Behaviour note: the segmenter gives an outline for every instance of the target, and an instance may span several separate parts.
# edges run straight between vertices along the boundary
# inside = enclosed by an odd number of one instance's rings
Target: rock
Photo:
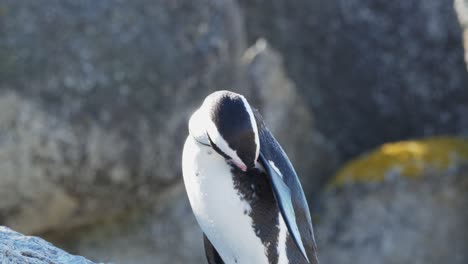
[[[386,144],[375,150],[367,154],[353,160],[347,164],[339,171],[334,179],[334,184],[340,184],[359,181],[367,182],[375,180],[380,181],[390,177],[400,176],[409,177],[420,177],[427,169],[433,173],[441,174],[448,170],[459,167],[461,163],[468,161],[468,140],[451,137],[436,137],[422,140],[408,141]]]
[[[468,75],[463,58],[462,33],[451,0],[435,1],[403,1],[348,0],[334,1],[240,0],[247,31],[249,43],[254,43],[257,38],[264,38],[283,54],[288,74],[295,83],[300,94],[314,114],[314,125],[330,141],[335,144],[342,160],[346,160],[386,142],[432,135],[449,134],[467,135],[468,131],[467,115],[468,85]]]
[[[206,263],[205,258],[202,233],[197,224],[192,212],[182,184],[178,184],[165,191],[160,200],[158,205],[146,208],[144,212],[135,212],[102,221],[98,224],[77,228],[71,231],[60,233],[56,232],[47,236],[48,240],[59,244],[68,251],[77,253],[91,258],[113,263],[137,263],[141,264],[164,263],[182,264],[187,263]]]
[[[459,21],[464,31],[463,37],[465,50],[465,60],[467,64],[468,62],[468,1],[464,0],[455,0],[455,9],[456,9]]]
[[[317,217],[316,230],[320,260],[325,263],[417,263],[467,263],[468,255],[466,250],[468,243],[466,222],[468,221],[468,179],[465,172],[468,167],[468,143],[467,139],[445,138],[431,138],[431,139],[387,144],[372,152],[351,162],[341,170],[321,197],[323,205]]]
[[[322,186],[327,178],[336,168],[338,163],[337,159],[338,153],[333,143],[328,141],[314,126],[314,117],[308,109],[304,99],[300,95],[294,84],[288,77],[284,68],[282,56],[264,40],[259,40],[245,52],[243,58],[247,79],[252,87],[253,94],[252,98],[256,99],[255,105],[259,107],[267,125],[284,148],[296,170],[306,194],[314,194]]]
[[[17,264],[21,263],[36,264],[90,264],[94,263],[84,258],[84,257],[72,255],[56,247],[43,239],[37,237],[25,236],[10,229],[2,226],[0,226],[0,262],[4,264]]]
[[[180,159],[184,139],[187,133],[186,122],[191,111],[213,90],[231,88],[241,92],[245,86],[237,87],[240,57],[245,48],[238,7],[230,1],[207,0],[191,1],[172,1],[104,2],[67,0],[48,5],[35,1],[1,1],[0,6],[0,133],[0,223],[29,234],[69,228],[98,221],[102,216],[113,217],[134,208],[156,203],[159,194],[168,186],[180,181]]]

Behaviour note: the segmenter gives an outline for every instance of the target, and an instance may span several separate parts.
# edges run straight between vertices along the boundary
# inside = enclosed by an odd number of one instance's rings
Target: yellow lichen
[[[453,137],[436,137],[419,140],[398,142],[385,144],[373,151],[347,163],[337,174],[332,182],[333,185],[340,185],[347,182],[370,181],[381,181],[388,175],[394,173],[406,177],[417,177],[421,175],[424,170],[429,169],[439,171],[444,171],[460,161],[468,161],[468,139],[457,138]]]

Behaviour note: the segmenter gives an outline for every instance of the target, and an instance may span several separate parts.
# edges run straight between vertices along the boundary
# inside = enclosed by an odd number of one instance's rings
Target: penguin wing
[[[225,264],[225,263],[222,259],[217,251],[211,243],[205,234],[203,234],[204,240],[204,245],[206,257],[209,264]]]
[[[286,154],[268,129],[265,125],[261,116],[258,111],[254,110],[256,120],[259,133],[260,145],[260,149],[259,160],[265,168],[271,183],[275,198],[283,218],[290,234],[294,242],[306,260],[310,263],[318,263],[318,259],[316,253],[316,244],[308,205],[303,191],[297,175]]]

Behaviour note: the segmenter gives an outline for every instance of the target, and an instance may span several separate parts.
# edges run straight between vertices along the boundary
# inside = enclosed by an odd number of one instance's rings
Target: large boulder
[[[2,226],[0,226],[0,262],[3,264],[17,264],[21,263],[36,264],[49,264],[53,263],[62,264],[91,264],[95,263],[84,258],[84,257],[72,255],[56,247],[44,240],[37,237],[25,236],[12,230]]]
[[[337,146],[341,158],[345,160],[383,143],[405,139],[442,134],[467,134],[468,96],[468,75],[463,57],[462,32],[453,7],[453,0],[429,1],[339,0],[335,1],[321,0],[314,1],[262,0],[239,0],[246,19],[246,26],[249,43],[262,36],[283,54],[289,75],[315,115],[315,124],[319,131]]]
[[[180,181],[181,155],[189,114],[209,92],[219,89],[246,90],[239,84],[238,69],[244,45],[240,16],[236,5],[230,1],[201,0],[197,1],[120,1],[116,2],[76,1],[72,0],[46,4],[36,1],[1,1],[0,7],[0,222],[22,232],[35,233],[62,229],[96,221],[104,215],[110,217],[140,206],[155,203],[160,192],[170,185]]]
[[[380,263],[384,264],[405,263],[421,264],[426,263],[467,263],[468,231],[468,178],[466,172],[468,165],[468,140],[452,138],[432,138],[423,140],[387,144],[370,153],[350,162],[336,176],[321,196],[321,210],[317,213],[316,230],[320,260],[325,263],[359,263],[363,264]]]
[[[313,194],[318,191],[328,177],[336,168],[338,163],[336,146],[320,133],[315,126],[314,117],[308,109],[304,98],[299,94],[295,85],[287,75],[283,62],[283,57],[264,40],[260,39],[246,51],[242,58],[246,79],[252,88],[254,104],[259,107],[266,123],[288,155],[300,178],[306,194]]]

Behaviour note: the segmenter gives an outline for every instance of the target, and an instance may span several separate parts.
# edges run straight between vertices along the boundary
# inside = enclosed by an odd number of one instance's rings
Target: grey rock
[[[72,255],[58,248],[41,238],[29,236],[25,236],[10,229],[2,226],[0,226],[0,262],[4,264],[22,264],[26,263],[31,264],[90,264],[94,263],[84,258],[84,257]]]
[[[467,134],[468,96],[468,75],[463,58],[462,32],[455,13],[452,0],[426,1],[339,0],[335,1],[240,0],[250,44],[260,37],[264,38],[283,54],[288,74],[295,83],[299,92],[315,115],[315,125],[320,132],[336,145],[341,159],[347,159],[383,143],[417,137],[441,134]]]
[[[180,156],[186,132],[188,115],[209,92],[221,88],[242,90],[244,86],[237,84],[240,60],[244,45],[240,16],[236,5],[230,1],[216,0],[184,1],[51,1],[7,1],[0,1],[0,129],[0,222],[21,232],[32,233],[60,230],[97,221],[103,216],[117,215],[133,207],[153,204],[162,190],[180,180]]]
[[[455,0],[455,6],[460,24],[464,31],[463,38],[465,50],[465,61],[468,65],[468,1],[464,0]],[[467,64],[467,68],[468,70],[468,66]]]
[[[307,107],[305,100],[300,95],[295,85],[289,78],[284,67],[282,56],[265,41],[261,39],[248,49],[243,56],[243,62],[245,66],[246,77],[254,91],[252,97],[256,100],[255,105],[260,108],[261,113],[266,123],[284,149],[296,169],[306,194],[315,194],[328,177],[336,169],[338,162],[337,158],[338,154],[335,145],[324,137],[316,128],[314,122],[314,117]]]
[[[137,263],[141,264],[164,263],[182,264],[187,263],[206,263],[203,245],[203,239],[201,231],[197,225],[186,196],[183,184],[178,184],[166,190],[162,195],[158,204],[147,208],[142,212],[129,212],[125,215],[104,220],[97,224],[81,227],[68,232],[50,234],[47,239],[58,244],[70,252],[75,252],[93,259],[115,263]]]
[[[317,216],[316,227],[316,232],[319,249],[319,257],[323,263],[359,263],[363,264],[380,263],[384,264],[411,263],[419,264],[426,263],[455,263],[460,264],[468,262],[468,239],[466,235],[468,231],[466,224],[468,220],[468,183],[466,175],[466,166],[452,168],[445,173],[427,171],[418,178],[391,178],[378,182],[359,182],[330,187],[321,197],[323,205]]]

